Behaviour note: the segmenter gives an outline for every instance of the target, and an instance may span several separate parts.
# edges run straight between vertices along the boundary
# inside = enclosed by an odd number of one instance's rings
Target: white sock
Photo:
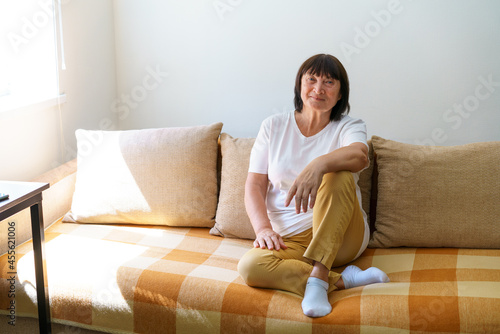
[[[328,300],[328,283],[318,278],[313,277],[309,277],[307,282],[306,287],[304,298],[302,302],[302,307],[304,314],[310,317],[322,317],[330,313],[332,308]]]
[[[341,275],[343,279],[346,290],[347,289],[359,286],[362,286],[375,283],[384,283],[389,282],[389,278],[384,272],[377,268],[371,267],[363,271],[359,268],[352,265],[345,268]]]

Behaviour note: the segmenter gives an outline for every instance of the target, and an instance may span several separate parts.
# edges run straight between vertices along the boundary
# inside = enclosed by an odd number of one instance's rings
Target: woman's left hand
[[[319,166],[317,166],[317,160],[314,160],[308,164],[295,180],[288,193],[285,202],[285,206],[288,207],[295,195],[296,213],[305,212],[307,213],[308,207],[312,209],[315,203],[318,190],[321,184],[324,173],[320,171]]]

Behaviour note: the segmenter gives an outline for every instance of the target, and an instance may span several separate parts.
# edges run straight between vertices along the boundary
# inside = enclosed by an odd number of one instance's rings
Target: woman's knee
[[[257,282],[262,274],[260,271],[262,271],[262,260],[265,255],[263,249],[254,248],[245,253],[238,263],[237,269],[240,275],[248,285],[252,286],[257,285]]]
[[[355,189],[354,179],[350,171],[340,171],[338,172],[328,173],[323,176],[323,180],[319,190],[318,191],[318,195],[326,194],[331,193],[337,191],[344,191],[346,190],[351,191]]]
[[[346,184],[350,185],[353,184],[353,177],[351,172],[349,171],[337,171],[339,172],[334,172],[325,174],[323,178],[323,183],[335,185],[341,185]]]

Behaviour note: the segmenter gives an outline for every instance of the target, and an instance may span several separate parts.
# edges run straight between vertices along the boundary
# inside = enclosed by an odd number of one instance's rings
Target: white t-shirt
[[[312,222],[313,210],[309,209],[306,213],[295,213],[295,197],[287,208],[284,204],[286,197],[291,186],[301,171],[315,158],[356,142],[367,144],[366,126],[362,120],[352,118],[346,115],[339,121],[331,122],[318,133],[310,137],[306,137],[300,132],[295,119],[295,111],[271,116],[264,120],[262,124],[251,152],[249,172],[268,175],[269,183],[267,198],[267,210],[273,229],[283,237],[290,237],[312,228]],[[361,193],[357,184],[359,177],[359,173],[353,173],[358,198],[365,222],[365,238],[362,249],[366,248],[369,236],[369,228],[367,222],[366,213],[362,210],[361,201]]]

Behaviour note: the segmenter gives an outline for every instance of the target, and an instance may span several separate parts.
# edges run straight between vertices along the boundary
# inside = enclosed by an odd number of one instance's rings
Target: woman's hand
[[[315,203],[318,190],[321,184],[324,173],[322,172],[317,164],[317,159],[315,159],[305,167],[295,180],[288,193],[285,202],[285,206],[288,207],[295,195],[296,214],[301,213],[301,208],[304,213],[308,211],[308,207],[312,209]]]
[[[248,173],[248,175],[245,187],[245,204],[247,212],[256,235],[256,238],[254,242],[254,247],[273,250],[274,249],[278,250],[287,248],[283,241],[282,237],[272,229],[271,223],[268,217],[267,210],[265,202],[267,194],[268,180],[267,174]]]
[[[257,233],[256,238],[254,242],[254,247],[264,249],[266,248],[270,250],[276,249],[277,250],[284,249],[288,249],[280,235],[270,228],[267,228],[262,230]]]

